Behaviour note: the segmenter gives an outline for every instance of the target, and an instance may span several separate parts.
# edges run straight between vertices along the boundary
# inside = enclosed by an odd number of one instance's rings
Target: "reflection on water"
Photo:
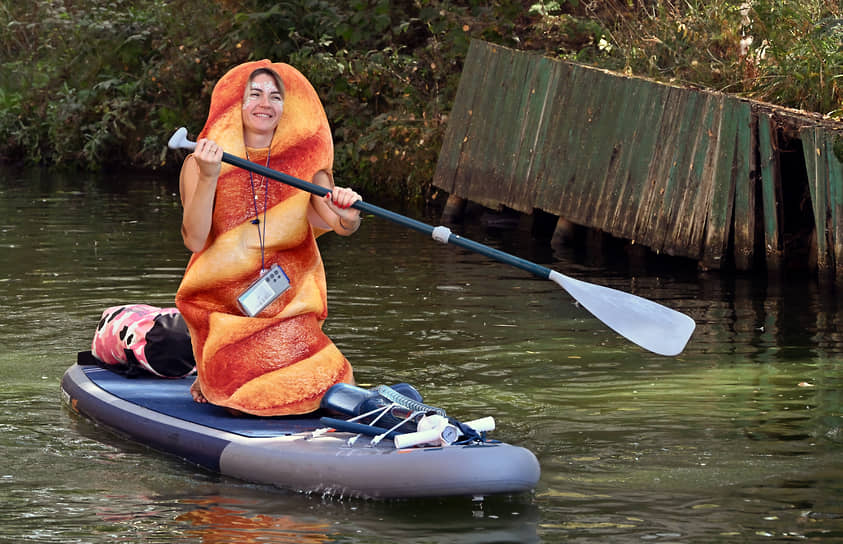
[[[705,275],[680,262],[630,262],[611,254],[595,255],[572,251],[554,257],[543,242],[532,242],[523,234],[470,228],[463,234],[581,279],[636,293],[692,315],[699,325],[686,351],[676,358],[648,354],[605,328],[554,284],[370,217],[350,240],[328,235],[320,240],[329,279],[330,317],[324,328],[353,363],[358,380],[367,384],[411,382],[433,403],[462,419],[495,415],[499,438],[531,448],[542,462],[542,479],[536,493],[515,497],[389,502],[367,502],[296,494],[221,478],[123,440],[61,408],[58,381],[80,349],[86,349],[103,308],[128,301],[170,306],[188,256],[178,234],[180,210],[174,181],[151,176],[121,179],[116,188],[95,177],[7,171],[0,178],[0,372],[0,442],[5,460],[0,477],[0,542],[547,542],[568,541],[658,542],[765,541],[807,538],[831,542],[843,538],[843,432],[841,428],[841,337],[837,297],[811,281]]]
[[[324,522],[309,521],[300,517],[272,514],[256,514],[238,506],[238,501],[233,501],[225,497],[208,497],[200,499],[185,499],[184,504],[193,504],[196,508],[177,517],[177,521],[189,524],[191,528],[185,531],[185,536],[191,537],[192,541],[207,544],[226,544],[232,542],[251,542],[270,541],[280,543],[320,544],[333,540],[328,536],[332,531],[331,525]]]

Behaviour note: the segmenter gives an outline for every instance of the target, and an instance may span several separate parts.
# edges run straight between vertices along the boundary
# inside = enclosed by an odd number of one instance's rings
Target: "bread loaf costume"
[[[191,257],[175,300],[190,329],[201,392],[209,402],[255,415],[282,415],[306,413],[316,409],[325,391],[338,382],[353,382],[351,365],[320,328],[327,315],[326,284],[322,260],[307,215],[311,194],[272,180],[266,180],[223,162],[217,185],[211,230],[205,248]],[[242,118],[244,90],[254,69],[269,67],[279,74],[285,86],[284,109],[269,150],[269,167],[308,181],[320,170],[331,171],[334,149],[327,119],[317,93],[303,75],[289,65],[265,60],[238,65],[220,79],[213,91],[208,119],[199,137],[212,139],[230,154],[246,157]],[[259,221],[264,224],[264,197],[267,196],[264,269],[278,263],[290,279],[291,287],[253,318],[243,314],[236,300],[259,276],[262,265],[259,229],[255,224],[255,202],[259,203]],[[267,149],[248,149],[248,157],[257,164],[266,165]]]

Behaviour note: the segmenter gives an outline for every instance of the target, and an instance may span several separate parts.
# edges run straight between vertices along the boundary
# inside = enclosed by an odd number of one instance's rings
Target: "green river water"
[[[603,260],[577,251],[554,255],[543,241],[533,242],[523,233],[460,227],[464,235],[584,280],[635,293],[692,315],[698,327],[683,355],[669,359],[643,351],[595,321],[555,284],[453,247],[446,246],[376,218],[367,218],[359,232],[348,240],[329,234],[319,240],[328,274],[330,316],[324,328],[354,365],[357,379],[364,385],[407,381],[421,390],[427,401],[464,420],[493,415],[498,423],[494,437],[530,448],[541,462],[542,478],[535,492],[519,496],[382,502],[301,494],[224,478],[123,439],[71,413],[61,402],[59,381],[79,350],[88,349],[96,322],[105,307],[134,301],[169,307],[189,256],[179,237],[180,210],[174,178],[136,174],[108,180],[91,175],[7,170],[0,171],[0,440],[0,542],[89,543],[215,543],[288,542],[292,543],[721,542],[843,541],[843,345],[839,295],[811,279],[785,280],[702,273],[685,263],[671,261],[633,266],[623,258]]]

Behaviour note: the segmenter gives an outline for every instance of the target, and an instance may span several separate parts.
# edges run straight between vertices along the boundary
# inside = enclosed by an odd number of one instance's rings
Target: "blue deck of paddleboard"
[[[154,377],[127,378],[110,370],[94,366],[83,366],[84,372],[91,381],[104,390],[124,400],[163,414],[208,427],[250,437],[270,437],[314,430],[321,426],[317,417],[270,417],[236,416],[224,409],[214,405],[197,403],[193,400],[189,390],[195,376],[177,379],[165,379]]]

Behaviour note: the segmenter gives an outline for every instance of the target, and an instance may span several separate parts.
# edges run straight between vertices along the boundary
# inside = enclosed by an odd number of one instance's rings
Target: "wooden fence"
[[[730,261],[739,269],[751,269],[759,262],[776,269],[786,257],[787,222],[796,221],[784,211],[783,195],[798,194],[787,183],[808,185],[816,237],[816,265],[843,277],[843,132],[839,123],[721,93],[671,86],[475,41],[470,46],[435,173],[434,185],[454,195],[496,209],[505,206],[529,215],[536,208],[583,226],[600,230],[659,252],[698,260],[705,268],[719,268]],[[801,139],[806,173],[794,179],[782,179],[782,141]]]

